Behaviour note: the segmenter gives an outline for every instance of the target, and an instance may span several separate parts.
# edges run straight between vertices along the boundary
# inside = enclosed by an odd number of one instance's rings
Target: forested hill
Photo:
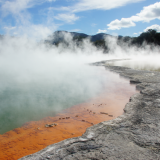
[[[140,34],[140,36],[133,38],[132,37],[132,42],[131,43],[133,44],[142,45],[144,41],[148,44],[151,44],[160,45],[160,33],[159,33],[155,30],[150,29],[146,32],[144,32]]]
[[[113,38],[115,37],[108,34],[102,33],[101,33],[94,35],[93,36],[81,33],[72,32],[62,31],[57,31],[53,33],[53,35],[49,37],[49,39],[44,42],[49,43],[57,46],[60,44],[64,44],[69,47],[69,43],[75,42],[75,44],[80,45],[84,41],[82,40],[88,39],[94,45],[98,48],[100,48],[104,49],[104,53],[108,51],[108,45],[105,39],[107,38],[105,37],[113,37]],[[138,37],[134,37],[124,36],[126,37],[120,36],[114,38],[117,38],[117,44],[121,46],[122,45],[125,43],[126,44],[129,46],[134,45],[138,47],[143,47],[143,44],[155,45],[159,45],[160,47],[160,33],[155,30],[150,29],[146,32],[141,33]]]
[[[52,43],[52,44],[56,44],[64,42],[69,40],[69,36],[71,39],[71,35],[73,37],[73,41],[82,41],[82,40],[87,38],[90,39],[91,42],[95,42],[97,41],[104,40],[104,37],[107,36],[112,36],[104,33],[101,33],[94,35],[93,36],[82,33],[73,32],[61,31],[57,31],[52,34],[54,35],[49,36],[49,39],[45,41]]]

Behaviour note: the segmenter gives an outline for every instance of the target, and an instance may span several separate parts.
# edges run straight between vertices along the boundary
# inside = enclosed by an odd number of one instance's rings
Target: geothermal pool
[[[90,66],[93,70],[93,72],[88,72],[85,76],[81,73],[77,84],[72,80],[73,85],[66,86],[66,84],[60,84],[53,88],[50,87],[43,89],[40,88],[45,86],[39,86],[39,88],[35,85],[28,89],[24,90],[19,93],[19,91],[15,92],[10,93],[10,100],[14,101],[3,103],[11,105],[7,108],[8,112],[5,112],[5,116],[3,116],[6,120],[1,119],[3,123],[2,128],[5,123],[14,121],[16,119],[8,129],[17,128],[8,132],[0,136],[0,159],[11,159],[15,160],[24,156],[30,154],[34,153],[42,149],[51,144],[56,143],[65,139],[80,136],[84,133],[87,128],[95,124],[97,124],[103,121],[114,119],[120,115],[123,114],[123,110],[130,97],[131,96],[136,93],[135,86],[130,84],[129,81],[119,76],[118,74],[110,72],[103,67],[96,67]],[[57,126],[47,128],[45,125],[47,124],[51,124],[56,122]],[[38,88],[31,92],[30,89],[36,87]],[[58,98],[55,98],[57,93],[60,93]],[[20,103],[15,100],[21,100]],[[20,123],[15,123],[15,122],[23,121]],[[55,108],[60,106],[60,109]],[[70,94],[69,89],[71,89],[71,93]],[[11,110],[9,107],[12,105]],[[40,110],[38,108],[40,104]],[[12,110],[14,111],[12,116]],[[25,120],[27,123],[24,124]],[[13,86],[16,88],[18,86]],[[22,97],[25,95],[27,97]],[[42,101],[43,97],[45,99]],[[17,102],[15,104],[12,102]],[[19,105],[18,107],[13,107]],[[15,126],[20,127],[16,128]],[[75,77],[77,76],[75,73]],[[24,104],[21,102],[25,102]],[[22,106],[26,106],[23,108]],[[67,75],[66,80],[67,82]],[[32,121],[37,120],[39,121]]]
[[[61,111],[74,105],[87,101],[91,98],[98,95],[103,89],[106,84],[109,86],[111,83],[109,76],[111,75],[105,75],[101,74],[101,69],[92,66],[85,66],[81,68],[63,70],[55,71],[45,74],[47,75],[41,73],[41,77],[36,77],[34,74],[33,77],[25,75],[29,77],[15,77],[11,74],[1,76],[2,78],[0,84],[0,135],[8,131],[21,126],[25,123],[29,121],[33,121],[42,119],[42,118],[50,116],[54,116]]]

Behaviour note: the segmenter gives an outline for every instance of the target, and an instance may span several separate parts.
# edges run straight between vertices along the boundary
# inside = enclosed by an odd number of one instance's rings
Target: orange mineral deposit
[[[85,132],[87,128],[95,124],[99,123],[103,121],[107,121],[115,118],[122,114],[126,103],[129,101],[130,96],[136,93],[135,86],[131,86],[127,80],[121,79],[111,88],[104,88],[103,92],[99,96],[95,97],[87,102],[70,107],[72,108],[67,109],[53,117],[48,117],[43,119],[39,121],[32,121],[25,124],[21,127],[8,132],[0,136],[0,160],[16,160],[22,157],[36,152],[46,147],[51,144],[59,142],[68,138],[76,137],[80,136]]]

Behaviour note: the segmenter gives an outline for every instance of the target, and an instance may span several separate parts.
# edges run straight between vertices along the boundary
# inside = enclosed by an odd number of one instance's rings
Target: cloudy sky
[[[21,36],[19,35],[24,35],[32,37],[42,38],[52,33],[57,30],[62,30],[79,32],[88,34],[92,35],[103,32],[109,34],[115,35],[130,36],[138,36],[141,32],[145,31],[150,28],[160,31],[160,2],[156,0],[0,0],[0,34],[7,34]]]

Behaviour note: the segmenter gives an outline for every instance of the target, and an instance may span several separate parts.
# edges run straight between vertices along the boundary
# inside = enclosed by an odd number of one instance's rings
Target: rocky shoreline
[[[132,96],[129,101],[126,105],[124,109],[124,114],[113,120],[102,122],[98,124],[88,128],[84,134],[80,137],[75,138],[67,139],[58,143],[51,145],[36,153],[22,158],[19,160],[45,160],[49,159],[54,160],[58,160],[62,159],[67,160],[74,160],[78,159],[89,160],[100,160],[104,159],[113,160],[119,159],[117,160],[134,160],[132,159],[141,160],[145,160],[160,159],[160,72],[144,71],[136,70],[125,67],[113,66],[109,66],[108,63],[110,61],[102,61],[92,64],[97,65],[104,66],[111,71],[119,73],[121,77],[122,76],[130,79],[130,82],[136,84],[136,88],[141,92]]]

